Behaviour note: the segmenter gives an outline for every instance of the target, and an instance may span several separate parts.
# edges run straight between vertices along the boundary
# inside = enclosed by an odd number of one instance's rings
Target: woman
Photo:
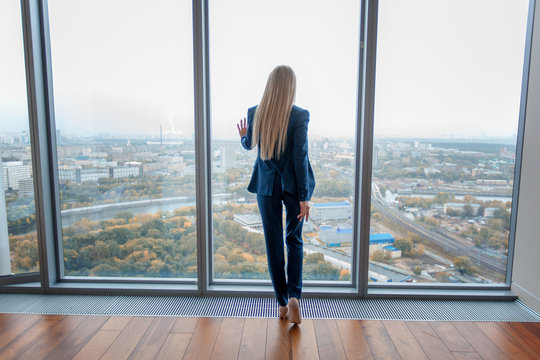
[[[258,155],[254,165],[252,177],[247,190],[257,194],[257,201],[263,224],[269,270],[275,294],[280,307],[280,318],[288,318],[294,324],[302,323],[298,300],[301,296],[303,252],[302,231],[303,221],[309,218],[309,201],[313,192],[315,182],[308,156],[308,145],[307,132],[310,112],[294,105],[296,86],[296,78],[292,68],[283,65],[275,68],[269,76],[263,96],[259,105],[248,109],[248,115],[237,126],[243,147],[248,150],[258,146]],[[286,205],[286,219],[287,277],[285,273],[285,265],[283,243],[283,229],[282,204]]]

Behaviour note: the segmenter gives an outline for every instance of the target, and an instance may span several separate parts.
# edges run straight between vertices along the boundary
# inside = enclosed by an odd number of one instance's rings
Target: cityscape
[[[369,278],[370,282],[441,283],[501,283],[505,281],[516,146],[507,142],[437,139],[376,139],[373,147],[371,201],[371,222],[369,232]],[[161,277],[192,278],[197,276],[197,245],[195,199],[195,147],[192,139],[175,139],[159,137],[117,139],[105,136],[79,137],[66,136],[57,131],[58,175],[63,236],[64,271],[67,276]],[[351,281],[353,247],[357,245],[353,238],[355,145],[353,139],[311,138],[310,157],[317,183],[312,200],[311,219],[304,224],[304,280]],[[246,190],[256,152],[243,150],[238,141],[212,140],[213,253],[212,262],[215,279],[268,279],[263,232],[255,196]],[[28,132],[0,134],[2,165],[2,189],[6,200],[7,222],[1,226],[8,227],[12,273],[38,271],[38,262],[31,158]]]

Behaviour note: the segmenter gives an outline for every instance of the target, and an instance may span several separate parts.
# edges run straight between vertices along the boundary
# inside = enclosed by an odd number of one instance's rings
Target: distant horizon
[[[461,143],[473,141],[473,142],[497,144],[515,145],[517,140],[517,136],[490,136],[468,137],[446,137],[442,136],[436,137],[410,137],[374,136],[374,141],[403,141],[412,142],[416,141],[425,142],[451,142]],[[63,133],[60,129],[56,129],[60,132],[60,136],[75,139],[79,138],[84,139],[101,139],[123,141],[131,140],[150,141],[159,141],[161,136],[157,135],[142,134],[105,134],[101,133],[91,134],[77,134]],[[309,135],[310,140],[321,140],[325,139],[332,140],[338,140],[355,141],[354,137]],[[193,134],[190,136],[163,136],[163,143],[179,140],[188,141],[193,141]],[[212,141],[234,142],[239,140],[239,138],[212,138]],[[16,135],[25,132],[29,132],[26,130],[18,131],[0,131],[0,134],[7,134]]]
[[[405,1],[380,1],[377,37],[374,131],[377,138],[393,138],[498,139],[517,134],[521,97],[528,1],[480,0],[469,2],[419,0]],[[191,2],[128,0],[119,1],[50,0],[48,4],[54,95],[55,124],[66,134],[122,133],[134,130],[130,137],[157,133],[162,123],[164,133],[189,139],[194,131],[193,35]],[[297,78],[297,104],[310,111],[310,137],[354,135],[357,117],[359,53],[360,2],[323,2],[274,0],[270,1],[231,0],[226,2],[212,2],[209,7],[209,52],[212,131],[220,137],[232,139],[237,135],[236,122],[246,115],[247,108],[259,102],[269,71],[278,64],[289,64],[294,68]],[[19,2],[0,2],[0,43],[6,54],[0,72],[0,130],[28,129],[23,42]]]

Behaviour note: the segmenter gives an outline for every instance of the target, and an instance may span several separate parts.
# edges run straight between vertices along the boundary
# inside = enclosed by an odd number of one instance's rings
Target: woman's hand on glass
[[[299,221],[301,221],[305,218],[306,221],[308,221],[309,217],[310,206],[308,201],[300,201],[300,213],[297,217]]]
[[[247,122],[245,116],[243,119],[242,118],[238,124],[237,122],[237,127],[239,134],[239,135],[241,138],[246,135],[247,135]]]

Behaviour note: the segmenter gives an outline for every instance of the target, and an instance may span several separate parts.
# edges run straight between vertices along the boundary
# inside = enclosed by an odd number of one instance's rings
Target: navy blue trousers
[[[281,177],[277,173],[274,178],[273,191],[271,196],[265,196],[257,195],[257,201],[262,220],[265,238],[269,271],[276,297],[280,306],[287,305],[289,297],[300,299],[302,287],[302,276],[303,254],[302,230],[303,220],[299,222],[297,216],[300,212],[300,205],[297,198],[285,192],[281,192]],[[287,251],[287,267],[285,276],[285,266],[283,232],[283,205],[285,205],[286,213],[286,227],[285,240]]]

